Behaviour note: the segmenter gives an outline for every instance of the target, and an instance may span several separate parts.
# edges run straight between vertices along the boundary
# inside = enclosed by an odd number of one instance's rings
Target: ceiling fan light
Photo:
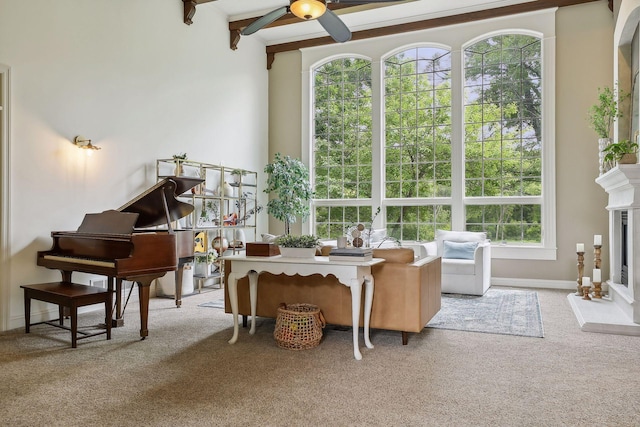
[[[290,7],[291,12],[296,16],[302,19],[309,20],[316,19],[324,14],[326,10],[326,0],[291,0]]]

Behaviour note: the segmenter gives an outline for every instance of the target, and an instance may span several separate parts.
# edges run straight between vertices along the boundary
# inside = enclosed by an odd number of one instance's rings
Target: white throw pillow
[[[454,231],[440,230],[436,230],[436,234],[437,250],[438,255],[443,255],[443,241],[464,242],[481,242],[485,241],[487,237],[485,232]]]
[[[473,260],[474,258],[475,251],[478,245],[478,242],[456,242],[445,240],[443,243],[443,250],[442,259],[462,259]]]

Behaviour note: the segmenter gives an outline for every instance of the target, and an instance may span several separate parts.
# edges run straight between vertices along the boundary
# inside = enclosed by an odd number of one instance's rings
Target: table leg
[[[255,332],[256,326],[257,298],[257,294],[258,274],[256,271],[250,271],[248,274],[249,284],[250,298],[251,320],[251,327],[249,332],[252,336]]]
[[[229,344],[233,344],[237,341],[239,329],[238,320],[238,307],[237,290],[237,286],[238,278],[236,273],[230,272],[228,278],[228,282],[227,284],[230,303],[233,317],[234,326],[233,337],[229,340]]]
[[[352,324],[353,334],[354,356],[356,360],[362,360],[362,355],[359,349],[358,335],[359,333],[359,318],[361,302],[361,298],[362,284],[359,279],[352,279],[350,288],[352,301]]]
[[[364,337],[365,345],[369,348],[374,348],[374,347],[370,340],[370,321],[374,288],[374,279],[372,275],[364,275],[365,292],[364,315]]]

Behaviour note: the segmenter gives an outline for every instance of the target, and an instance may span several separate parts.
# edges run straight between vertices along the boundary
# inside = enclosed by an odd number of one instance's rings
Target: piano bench
[[[113,291],[95,287],[67,282],[52,282],[27,285],[20,285],[24,290],[25,320],[25,332],[30,333],[30,326],[41,324],[47,324],[71,331],[72,348],[77,348],[77,340],[106,333],[106,339],[111,340],[111,312]],[[105,309],[105,331],[90,333],[78,331],[77,322],[78,307],[96,304],[104,303]],[[30,324],[31,299],[38,300],[58,305],[59,313],[59,319]],[[64,326],[64,308],[68,308],[70,313],[71,327]],[[83,335],[78,338],[78,334]]]

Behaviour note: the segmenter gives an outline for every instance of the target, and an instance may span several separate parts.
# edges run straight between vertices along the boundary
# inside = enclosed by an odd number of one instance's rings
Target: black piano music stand
[[[112,289],[104,289],[67,282],[54,282],[20,286],[24,289],[25,319],[25,332],[29,334],[31,326],[43,323],[71,331],[72,343],[72,348],[77,348],[77,340],[99,335],[106,334],[106,339],[111,340],[111,323]],[[78,307],[96,304],[105,303],[105,331],[89,333],[77,330],[77,315]],[[31,324],[30,317],[31,299],[34,299],[58,305],[59,311],[59,319]],[[70,308],[71,327],[64,326],[64,307]],[[78,334],[83,335],[78,338]]]

